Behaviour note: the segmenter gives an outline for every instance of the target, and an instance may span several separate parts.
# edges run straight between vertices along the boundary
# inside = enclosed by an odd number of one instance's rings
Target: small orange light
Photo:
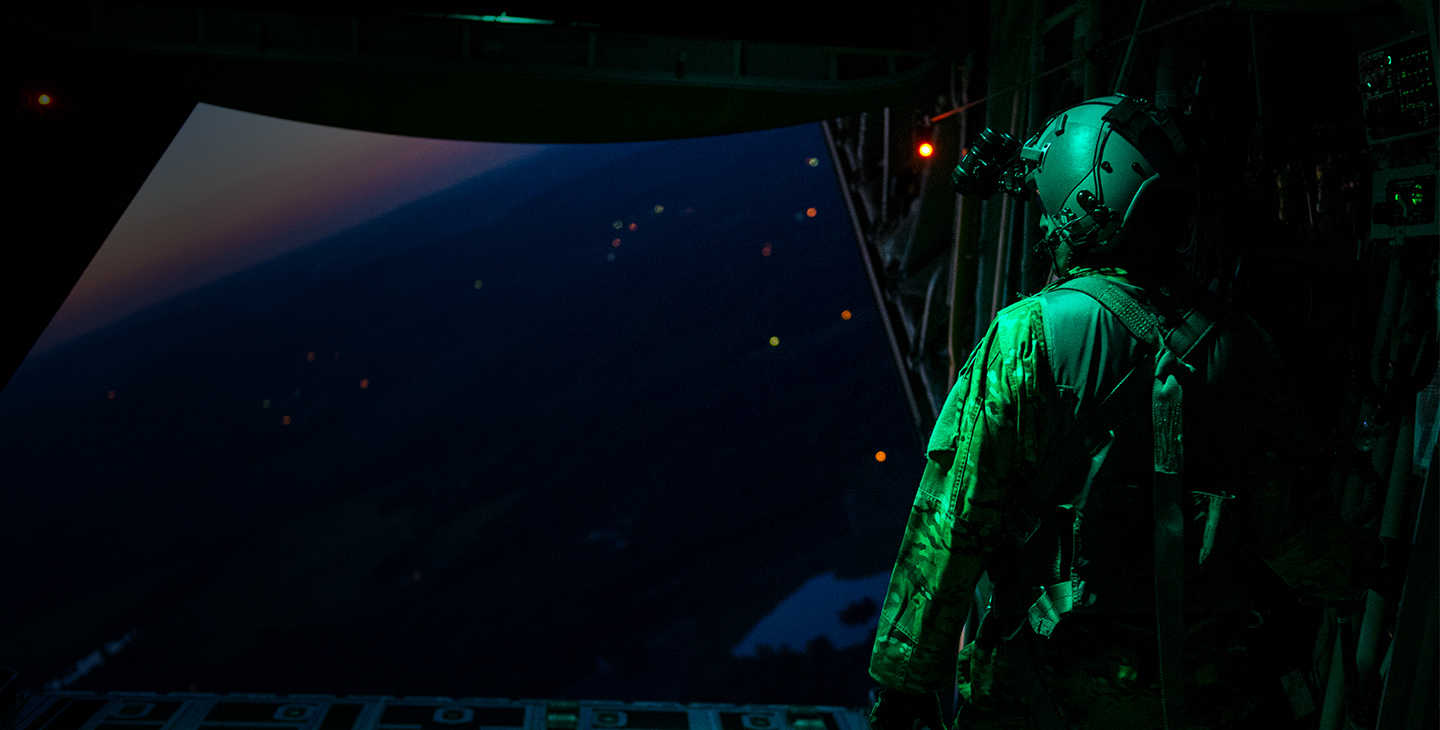
[[[807,208],[806,213],[807,217],[811,217],[812,218],[816,216],[817,212],[816,208]]]
[[[879,462],[883,462],[887,459],[885,451],[877,451],[875,455],[875,459]]]
[[[628,230],[633,231],[637,230],[637,224],[632,222],[628,226]]]
[[[289,425],[292,420],[290,415],[286,415],[282,417],[282,425]]]
[[[844,310],[841,314],[842,320],[848,320],[852,318],[852,313],[848,310]]]
[[[316,356],[314,352],[308,352],[306,358],[308,362],[313,362]]]
[[[40,105],[48,105],[52,102],[52,98],[50,95],[41,93],[38,97],[37,100]]]
[[[359,387],[363,389],[369,388],[369,383],[368,379],[362,379],[360,382]]]
[[[933,147],[929,142],[920,144],[917,152],[923,157],[928,157],[932,155],[934,151]]]
[[[771,255],[772,251],[772,245],[768,242],[763,245],[762,250],[762,255],[767,257]]]

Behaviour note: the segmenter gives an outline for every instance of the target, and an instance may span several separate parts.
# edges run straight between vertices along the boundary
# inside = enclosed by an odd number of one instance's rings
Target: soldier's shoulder
[[[1042,308],[1040,292],[1019,300],[1001,309],[996,316],[997,321],[1002,319],[1011,320],[1022,319],[1038,315]]]
[[[1027,341],[1043,340],[1043,307],[1039,297],[1033,295],[1009,305],[996,314],[987,333],[987,339],[997,344],[1006,343],[1017,346]]]

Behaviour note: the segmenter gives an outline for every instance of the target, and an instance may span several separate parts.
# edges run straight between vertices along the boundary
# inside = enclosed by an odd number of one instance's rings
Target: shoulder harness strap
[[[1158,319],[1115,284],[1100,276],[1079,277],[1058,287],[1086,293],[1115,315],[1135,337],[1154,349],[1154,380],[1152,386],[1152,412],[1154,432],[1154,531],[1157,634],[1160,663],[1162,704],[1166,729],[1181,727],[1184,702],[1183,691],[1183,610],[1184,590],[1182,489],[1183,455],[1183,397],[1180,378],[1196,369],[1183,360],[1216,325],[1212,318],[1194,309],[1186,314],[1181,324],[1169,333],[1162,332]],[[1031,610],[1032,627],[1052,629],[1058,620],[1053,608],[1040,604],[1055,602],[1049,589]]]

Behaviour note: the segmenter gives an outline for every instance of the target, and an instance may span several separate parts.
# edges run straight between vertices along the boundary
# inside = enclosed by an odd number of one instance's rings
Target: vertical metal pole
[[[1018,207],[1020,234],[1018,238],[1018,250],[1011,255],[1020,261],[1017,291],[1022,294],[1030,295],[1042,287],[1047,272],[1035,270],[1048,267],[1048,263],[1044,263],[1030,254],[1035,242],[1038,225],[1031,222],[1038,221],[1039,208],[1030,201]],[[1040,74],[1043,61],[1045,34],[1044,16],[1045,6],[1044,0],[1032,0],[1031,44],[1029,58],[1029,77],[1033,80],[1029,85],[1026,103],[1026,123],[1022,133],[1025,137],[1039,131],[1041,108],[1044,103],[1040,89],[1040,82],[1034,81]]]
[[[968,276],[969,268],[964,253],[972,249],[978,237],[980,206],[974,196],[956,196],[955,244],[952,250],[952,270],[949,342],[950,363],[948,385],[953,388],[958,376],[958,370],[963,359],[968,356],[968,351],[973,340],[973,314],[972,307],[961,306],[966,297],[973,303],[973,274]],[[962,107],[969,102],[970,67],[961,68],[961,80],[958,105]],[[963,145],[969,141],[969,116],[971,112],[967,109],[959,113],[959,143]],[[962,322],[969,322],[969,331],[962,331]],[[962,358],[961,351],[962,346],[966,352]]]
[[[1099,72],[1096,63],[1087,55],[1093,46],[1099,25],[1099,0],[1082,0],[1083,6],[1075,19],[1073,35],[1072,54],[1077,58],[1085,55],[1086,59],[1081,66],[1080,84],[1084,100],[1100,95]]]
[[[1394,450],[1390,469],[1388,489],[1382,515],[1379,533],[1381,537],[1399,537],[1402,512],[1406,499],[1412,468],[1414,423],[1413,408],[1402,419],[1400,430]],[[1357,655],[1355,659],[1362,681],[1378,670],[1379,659],[1384,641],[1382,624],[1387,608],[1387,599],[1372,591],[1367,594],[1366,606],[1357,644]]]
[[[1343,663],[1346,659],[1340,634],[1342,628],[1335,623],[1330,611],[1327,611],[1325,620],[1332,624],[1330,628],[1334,634],[1328,678],[1324,692],[1323,704],[1319,726],[1319,730],[1340,730],[1344,717],[1343,707],[1344,685],[1344,674]]]
[[[1012,224],[1016,203],[1007,195],[1001,200],[1000,225],[1000,234],[997,241],[995,256],[995,267],[992,280],[992,295],[987,319],[992,320],[1002,307],[1004,299],[1009,267],[1008,254],[1013,232]]]
[[[1261,72],[1258,52],[1257,33],[1255,19],[1255,13],[1252,12],[1249,17],[1249,34],[1251,49],[1251,61],[1255,87],[1256,118],[1261,120],[1263,125],[1263,114]]]
[[[1145,11],[1148,5],[1148,0],[1142,0],[1136,16],[1134,28],[1126,46],[1126,51],[1112,87],[1116,93],[1122,93],[1136,41],[1143,22]]]
[[[889,169],[890,163],[891,131],[891,110],[888,106],[883,109],[883,123],[881,169],[881,198],[880,213],[878,218],[881,225],[888,220],[889,212],[889,193],[891,178]]]
[[[1004,305],[1008,297],[1008,290],[1011,262],[1010,252],[1014,239],[1014,222],[1018,206],[1009,195],[1004,195],[1001,203],[1000,228],[996,248],[996,261],[992,289],[992,297],[987,319],[992,319]],[[1021,93],[1018,89],[1013,94],[1009,130],[1012,136],[1018,135]]]

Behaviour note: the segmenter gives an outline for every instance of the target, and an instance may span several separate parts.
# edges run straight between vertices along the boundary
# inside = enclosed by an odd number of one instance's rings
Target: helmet
[[[1089,100],[1057,113],[1019,149],[1017,162],[1023,171],[1024,188],[1035,194],[1042,209],[1041,224],[1047,235],[1037,248],[1052,250],[1063,242],[1075,249],[1098,253],[1114,248],[1143,198],[1166,177],[1178,177],[1180,156],[1187,146],[1168,114],[1157,110],[1143,100],[1118,94]]]
[[[1036,247],[1036,252],[1052,251],[1061,243],[1068,243],[1072,249],[1100,252],[1114,247],[1147,193],[1162,183],[1173,184],[1184,178],[1182,162],[1188,145],[1170,116],[1141,99],[1118,94],[1089,100],[1064,110],[1049,118],[1040,132],[1023,144],[1003,133],[987,128],[952,173],[951,182],[958,193],[986,198],[1000,189],[1025,201],[1033,192],[1039,199],[1046,236]]]

